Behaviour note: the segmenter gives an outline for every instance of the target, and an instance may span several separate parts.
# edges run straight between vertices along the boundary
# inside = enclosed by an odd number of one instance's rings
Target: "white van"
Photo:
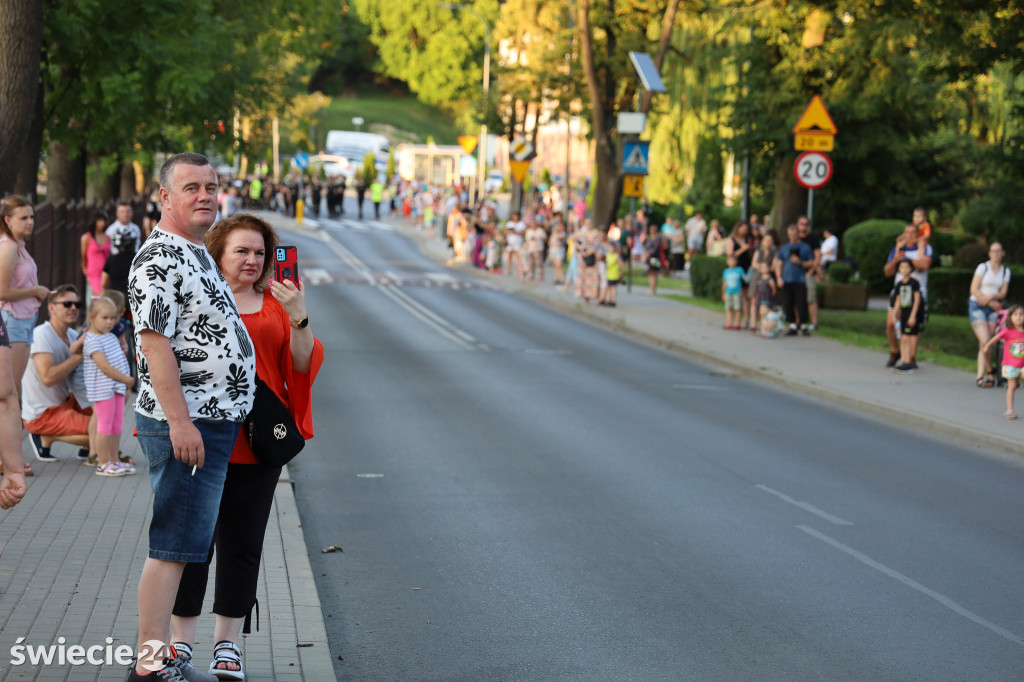
[[[365,132],[338,130],[330,130],[327,135],[323,151],[325,155],[341,156],[349,160],[353,166],[360,168],[367,153],[374,152],[377,168],[386,167],[390,146],[388,138],[383,135]]]

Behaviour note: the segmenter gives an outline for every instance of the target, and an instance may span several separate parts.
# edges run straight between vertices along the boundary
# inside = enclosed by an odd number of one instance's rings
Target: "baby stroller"
[[[774,338],[782,334],[785,329],[785,319],[782,309],[778,307],[774,307],[770,312],[765,315],[762,323],[761,334],[763,338]]]

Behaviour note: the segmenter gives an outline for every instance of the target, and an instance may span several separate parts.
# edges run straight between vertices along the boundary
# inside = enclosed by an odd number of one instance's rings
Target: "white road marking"
[[[385,476],[379,473],[362,473],[357,475],[357,477],[362,478],[382,478]]]
[[[333,283],[333,280],[326,269],[313,267],[304,267],[300,273],[304,282],[314,286]]]
[[[853,526],[854,524],[824,511],[809,503],[796,500],[780,492],[761,484],[756,484],[755,487],[765,492],[777,497],[785,502],[800,508],[834,524],[842,526]]]
[[[809,527],[800,525],[797,528],[845,553],[872,568],[886,575],[931,598],[959,615],[968,619],[1002,637],[1020,646],[1024,646],[1024,639],[1002,627],[987,620],[958,604],[951,599],[878,562],[864,554],[847,546],[832,538]]]
[[[326,230],[320,230],[320,238],[326,244],[348,265],[382,293],[408,312],[447,339],[468,350],[489,350],[486,345],[478,343],[474,337],[438,315],[410,297],[391,283],[378,282],[374,272],[362,261],[337,240]]]

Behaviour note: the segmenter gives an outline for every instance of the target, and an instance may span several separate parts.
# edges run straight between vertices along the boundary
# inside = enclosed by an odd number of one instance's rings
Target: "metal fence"
[[[61,284],[70,283],[76,285],[84,301],[85,279],[81,266],[81,235],[93,229],[93,220],[97,211],[105,211],[114,221],[117,202],[89,203],[81,200],[71,202],[43,203],[35,206],[35,226],[32,234],[26,241],[26,248],[35,261],[38,269],[38,283],[52,289]],[[140,225],[145,215],[145,200],[140,196],[131,200],[134,213],[133,221]],[[48,318],[45,304],[40,310],[39,321]]]

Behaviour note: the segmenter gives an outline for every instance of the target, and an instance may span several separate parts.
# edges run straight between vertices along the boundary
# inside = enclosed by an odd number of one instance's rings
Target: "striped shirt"
[[[87,395],[89,400],[94,403],[111,398],[116,394],[124,395],[127,388],[125,384],[110,378],[102,372],[97,364],[93,359],[93,354],[99,352],[103,353],[109,365],[127,375],[130,370],[126,355],[123,351],[117,338],[113,333],[97,334],[90,331],[86,333],[83,350],[85,358],[84,367]]]

